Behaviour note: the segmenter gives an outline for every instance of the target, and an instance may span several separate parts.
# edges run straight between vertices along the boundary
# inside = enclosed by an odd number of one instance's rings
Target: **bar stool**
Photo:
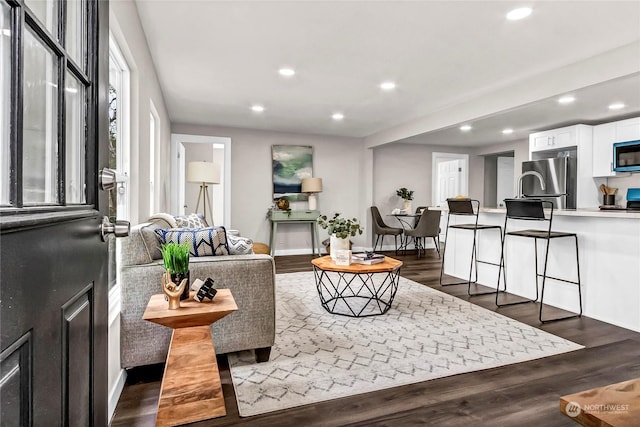
[[[498,225],[487,225],[478,223],[479,207],[480,203],[478,200],[466,198],[451,198],[447,200],[449,210],[447,216],[447,224],[445,234],[445,244],[442,253],[442,262],[440,274],[440,285],[445,286],[467,284],[469,296],[492,294],[495,291],[471,293],[471,284],[477,284],[478,276],[478,263],[482,263],[500,267],[500,264],[479,260],[477,250],[478,232],[481,230],[489,230],[494,229],[499,231],[502,238],[502,227]],[[450,229],[469,230],[473,232],[473,243],[470,263],[469,278],[467,281],[448,283],[442,283],[445,260],[445,256],[448,245],[448,234]],[[452,215],[457,216],[467,216],[474,217],[474,222],[469,224],[460,224],[450,225],[450,218]],[[471,279],[475,263],[475,280]],[[500,280],[500,268],[498,271],[498,284]]]
[[[582,316],[582,304],[580,278],[580,271],[577,233],[552,231],[552,225],[554,208],[552,202],[538,199],[504,199],[507,210],[502,238],[502,245],[500,265],[504,268],[504,247],[507,236],[516,236],[534,239],[534,247],[536,290],[536,299],[498,304],[498,294],[496,290],[496,305],[500,307],[538,301],[538,278],[542,275],[542,289],[540,295],[539,319],[541,323]],[[547,319],[543,319],[543,302],[546,278],[578,285],[579,313],[572,315]],[[577,275],[577,282],[547,275],[547,264],[551,239],[569,237],[575,239]],[[548,223],[548,229],[531,229],[512,231],[507,231],[508,220],[542,221]],[[543,271],[541,275],[538,271],[538,256],[537,243],[539,239],[547,241],[546,246]],[[545,217],[545,209],[549,209],[549,215]]]

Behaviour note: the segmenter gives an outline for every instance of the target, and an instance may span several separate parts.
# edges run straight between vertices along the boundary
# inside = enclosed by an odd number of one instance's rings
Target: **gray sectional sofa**
[[[239,309],[211,326],[216,353],[221,354],[244,350],[255,350],[257,361],[267,361],[275,338],[275,267],[272,256],[261,254],[190,257],[190,276],[192,281],[197,278],[204,280],[208,277],[214,279],[216,288],[230,288]],[[174,225],[169,218],[165,220],[156,218],[149,222],[132,227],[130,236],[122,240],[122,261],[120,270],[121,296],[121,366],[125,369],[143,365],[165,362],[171,338],[171,329],[145,321],[142,317],[151,295],[162,293],[160,282],[164,270],[159,249],[160,243],[153,229],[160,228],[170,228]]]

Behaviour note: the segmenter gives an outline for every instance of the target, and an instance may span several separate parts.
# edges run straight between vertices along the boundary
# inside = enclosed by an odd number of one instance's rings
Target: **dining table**
[[[417,222],[421,215],[421,213],[393,213],[386,215],[388,216],[395,217],[402,227],[403,231],[401,238],[400,250],[404,250],[405,254],[407,249],[410,242],[409,238],[405,235],[404,231],[414,229]],[[413,240],[413,238],[410,239]]]

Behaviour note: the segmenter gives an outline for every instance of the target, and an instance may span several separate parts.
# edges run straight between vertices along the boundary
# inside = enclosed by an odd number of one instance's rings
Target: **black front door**
[[[0,311],[1,320],[0,426],[102,426],[107,424],[107,353],[108,311],[107,274],[108,246],[99,235],[102,217],[107,214],[107,194],[97,187],[98,170],[107,166],[108,148],[107,88],[108,80],[108,2],[87,0],[0,0],[0,85],[0,136],[2,144],[0,154]]]

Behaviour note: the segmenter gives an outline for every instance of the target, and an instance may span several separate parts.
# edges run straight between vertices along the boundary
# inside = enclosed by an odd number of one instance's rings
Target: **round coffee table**
[[[346,266],[337,266],[330,256],[312,259],[316,284],[321,304],[329,313],[355,317],[364,317],[384,314],[389,310],[398,288],[400,268],[403,263],[398,260],[388,257],[381,263],[371,265],[353,264]]]

